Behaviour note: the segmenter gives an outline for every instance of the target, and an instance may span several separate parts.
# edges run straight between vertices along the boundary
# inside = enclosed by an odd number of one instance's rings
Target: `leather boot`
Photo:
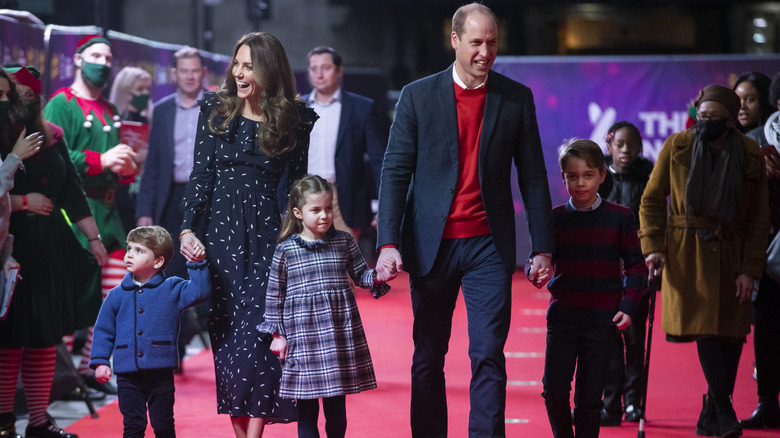
[[[717,417],[714,405],[709,395],[705,393],[702,396],[702,408],[696,428],[696,436],[716,436],[718,433],[718,428]]]
[[[13,412],[9,412],[0,414],[0,438],[21,438],[21,436],[16,433],[15,427],[16,417]]]
[[[742,435],[742,429],[734,411],[731,396],[723,402],[719,404],[715,398],[715,408],[717,415],[717,421],[720,438],[734,438]]]
[[[767,427],[772,428],[776,428],[780,426],[780,407],[776,399],[773,404],[771,401],[763,400],[765,401],[760,400],[751,417],[740,421],[741,427],[748,429],[759,429]]]

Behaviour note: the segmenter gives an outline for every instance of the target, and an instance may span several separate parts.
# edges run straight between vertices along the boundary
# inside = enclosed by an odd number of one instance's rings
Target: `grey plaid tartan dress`
[[[272,262],[267,294],[264,322],[258,325],[258,330],[265,333],[277,333],[285,335],[288,343],[288,355],[283,364],[279,397],[295,399],[311,399],[356,393],[377,387],[374,371],[362,323],[348,277],[352,278],[356,286],[372,290],[375,299],[387,293],[389,286],[385,283],[374,285],[375,271],[368,268],[353,237],[349,233],[331,229],[324,240],[306,241],[296,233],[277,245]]]

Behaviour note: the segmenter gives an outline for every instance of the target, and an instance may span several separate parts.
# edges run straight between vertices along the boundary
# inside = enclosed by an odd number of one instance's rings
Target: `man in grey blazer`
[[[412,363],[411,429],[413,437],[446,437],[448,424],[443,366],[451,331],[452,317],[459,289],[462,289],[468,316],[469,352],[471,367],[469,437],[505,437],[504,419],[507,375],[503,350],[509,329],[511,309],[511,277],[516,268],[514,214],[511,185],[511,167],[514,163],[529,225],[534,262],[529,278],[536,278],[537,270],[549,267],[554,244],[549,190],[532,94],[529,88],[491,70],[497,51],[497,19],[489,8],[473,2],[454,13],[451,40],[457,59],[447,70],[407,85],[401,92],[382,168],[378,218],[378,270],[388,276],[393,264],[409,272],[414,319],[413,334],[415,348]]]

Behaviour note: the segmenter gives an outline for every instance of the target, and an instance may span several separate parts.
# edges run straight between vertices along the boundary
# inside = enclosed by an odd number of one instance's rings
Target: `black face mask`
[[[695,129],[700,134],[705,138],[710,141],[711,141],[721,136],[727,129],[726,122],[727,124],[727,119],[720,119],[718,120],[701,120],[697,121]]]
[[[35,121],[38,114],[41,111],[40,106],[40,100],[37,98],[31,101],[22,100],[23,104],[22,108],[23,108],[22,112],[19,115],[17,119],[25,125],[29,125]]]

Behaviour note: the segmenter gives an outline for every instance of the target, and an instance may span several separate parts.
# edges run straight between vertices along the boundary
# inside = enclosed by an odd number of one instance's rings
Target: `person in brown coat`
[[[736,127],[741,100],[731,89],[710,84],[700,91],[697,101],[697,124],[690,129],[670,136],[664,143],[642,198],[640,209],[640,235],[643,252],[652,277],[653,268],[658,262],[664,271],[662,286],[663,317],[662,328],[671,342],[696,342],[701,366],[708,385],[701,415],[697,424],[697,435],[728,437],[740,436],[742,431],[731,402],[742,345],[750,329],[750,301],[754,281],[761,277],[765,260],[769,225],[766,175],[763,153],[754,141],[741,134]]]

